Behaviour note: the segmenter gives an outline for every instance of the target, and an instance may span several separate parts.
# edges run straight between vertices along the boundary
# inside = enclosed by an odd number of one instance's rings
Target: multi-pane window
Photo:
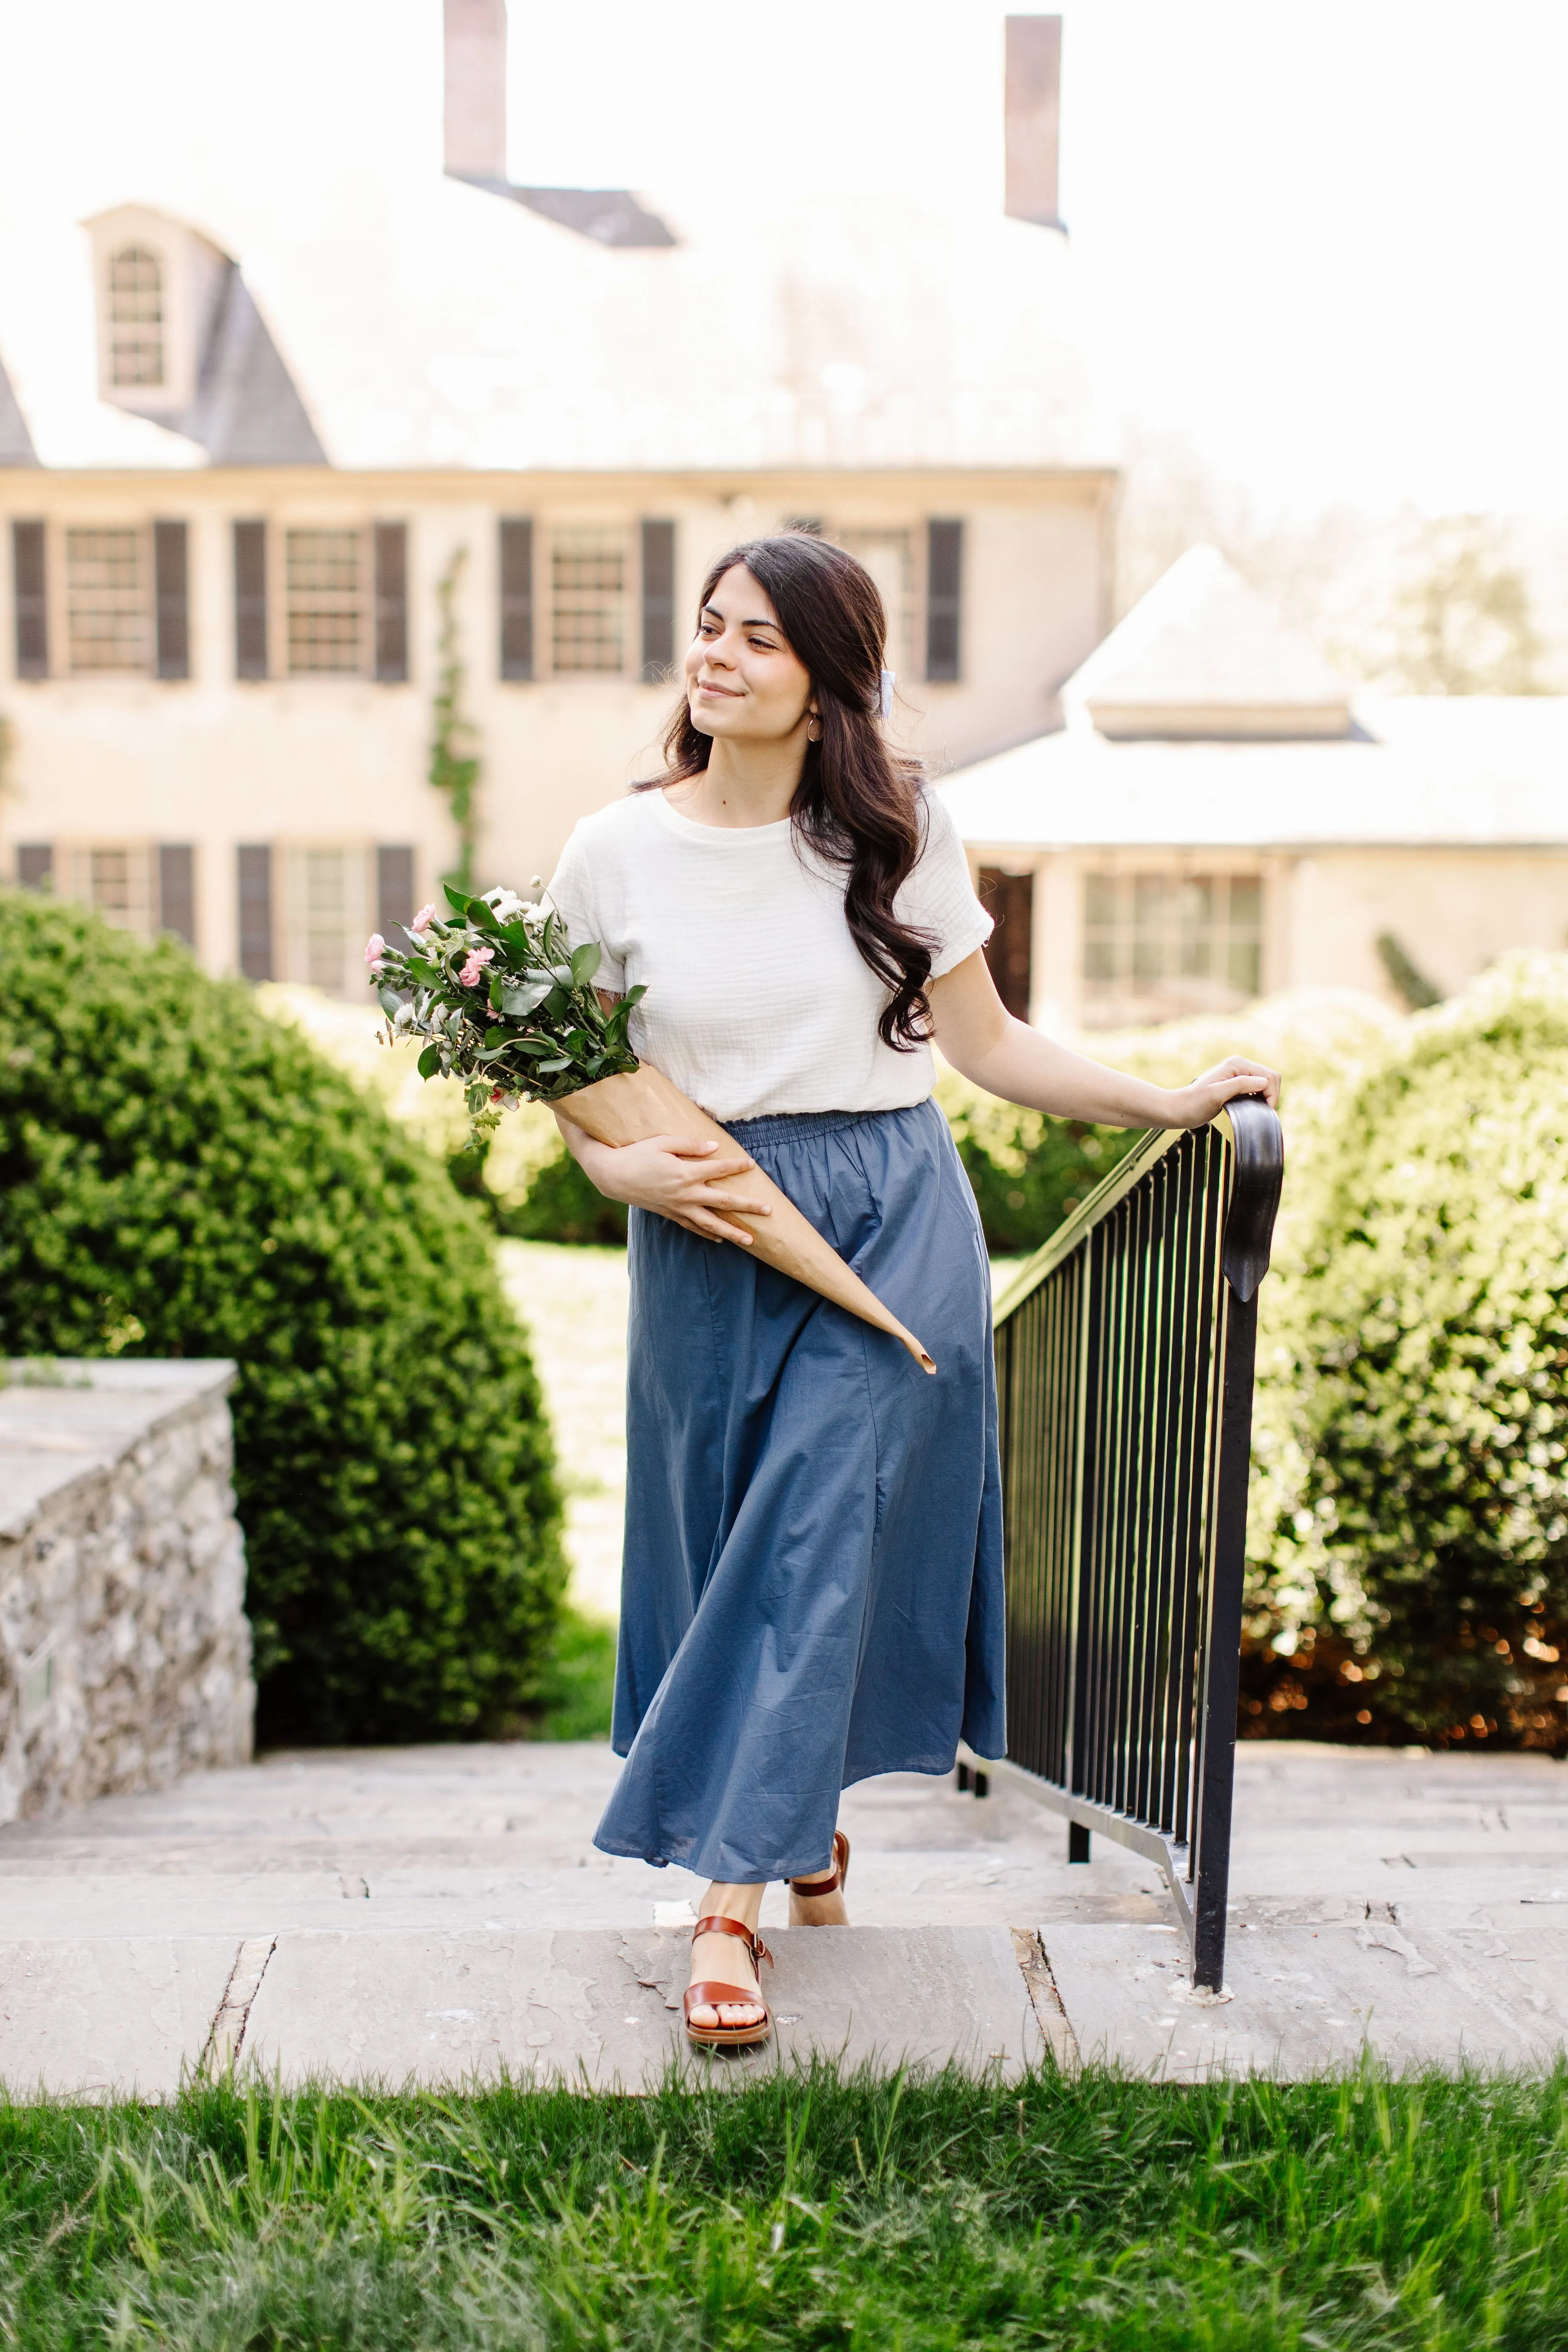
[[[351,983],[363,983],[363,946],[369,929],[369,853],[361,846],[295,846],[284,850],[284,930],[283,977],[339,995],[350,993]]]
[[[289,674],[358,673],[363,669],[364,615],[363,534],[353,529],[298,529],[286,532],[285,572],[287,660]]]
[[[158,386],[164,383],[163,321],[162,268],[155,254],[134,245],[112,255],[108,268],[110,382],[115,387]]]
[[[1260,992],[1262,972],[1263,890],[1259,875],[1238,873],[1203,874],[1167,872],[1089,873],[1084,877],[1082,980],[1085,1024],[1115,1025],[1160,1021],[1192,1013],[1231,1010]]]
[[[132,528],[70,528],[65,534],[68,668],[75,675],[145,672],[151,666],[150,571],[143,532]]]
[[[910,672],[913,638],[915,577],[912,534],[907,528],[855,527],[835,531],[833,536],[868,570],[880,593],[888,622],[886,665],[905,678]]]
[[[552,536],[551,553],[552,625],[552,662],[554,672],[565,674],[618,674],[624,671],[627,554],[626,532],[614,526],[581,526],[559,528]]]
[[[70,897],[94,908],[108,923],[143,937],[150,936],[154,927],[153,853],[145,844],[75,845],[68,852],[67,878]]]

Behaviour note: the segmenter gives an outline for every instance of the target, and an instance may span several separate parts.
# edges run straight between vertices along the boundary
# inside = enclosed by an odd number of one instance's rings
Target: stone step
[[[156,1936],[11,1943],[5,1948],[0,2010],[0,2078],[13,2097],[169,2094],[190,2071],[233,2058],[289,2085],[324,2077],[380,2085],[563,2080],[581,2088],[639,2090],[660,2082],[673,2060],[721,2068],[725,2080],[820,2051],[847,2066],[949,2063],[1012,2074],[1040,2063],[1048,2044],[1008,1931],[996,1927],[779,1930],[766,1989],[777,2025],[770,2045],[715,2061],[690,2051],[680,2021],[689,1940],[686,1931],[422,1929],[358,1933],[296,1929],[254,1938]]]

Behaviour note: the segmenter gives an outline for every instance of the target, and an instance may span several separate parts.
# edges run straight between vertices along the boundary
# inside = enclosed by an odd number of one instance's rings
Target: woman
[[[951,1064],[994,1095],[1058,1115],[1128,1127],[1197,1127],[1237,1094],[1276,1095],[1273,1073],[1235,1058],[1174,1093],[1087,1062],[1004,1013],[981,950],[988,931],[951,817],[882,736],[884,614],[875,583],[850,555],[812,534],[789,533],[738,547],[708,577],[660,779],[577,826],[550,887],[575,944],[598,940],[607,992],[646,983],[633,1045],[729,1129],[736,1150],[670,1135],[616,1150],[595,1143],[558,1112],[566,1144],[599,1191],[632,1206],[626,1539],[614,1743],[627,1763],[595,1836],[600,1848],[710,1877],[694,1938],[686,2030],[699,2044],[733,2047],[768,2035],[755,1932],[765,1883],[789,1882],[792,1925],[843,1924],[847,1843],[835,1827],[840,1788],[874,1773],[951,1770],[960,1736],[983,1756],[1004,1753],[1002,1553],[987,1265],[973,1196],[932,1093],[932,1039]],[[928,1379],[898,1344],[751,1257],[744,1178],[761,1165],[936,1358]]]

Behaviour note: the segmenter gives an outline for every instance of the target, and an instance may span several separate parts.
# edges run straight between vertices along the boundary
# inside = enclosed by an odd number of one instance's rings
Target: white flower
[[[529,931],[542,931],[547,921],[556,911],[547,893],[543,893],[538,901],[522,908],[522,919]]]
[[[513,921],[525,913],[525,902],[514,892],[503,887],[499,887],[483,895],[485,903],[490,906],[499,921],[505,923]]]

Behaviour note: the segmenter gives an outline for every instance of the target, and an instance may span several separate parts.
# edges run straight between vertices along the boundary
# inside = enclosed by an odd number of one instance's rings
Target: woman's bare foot
[[[693,1938],[689,1983],[706,1980],[759,1990],[757,1974],[746,1947],[736,1937],[717,1932]],[[739,1919],[754,1932],[759,1917],[763,1886],[715,1883],[709,1886],[700,1906],[699,1916],[717,1915]],[[695,2004],[690,2012],[690,2022],[700,2028],[742,2028],[761,2023],[767,2013],[763,2000],[746,2001],[739,1992],[735,2001]]]

